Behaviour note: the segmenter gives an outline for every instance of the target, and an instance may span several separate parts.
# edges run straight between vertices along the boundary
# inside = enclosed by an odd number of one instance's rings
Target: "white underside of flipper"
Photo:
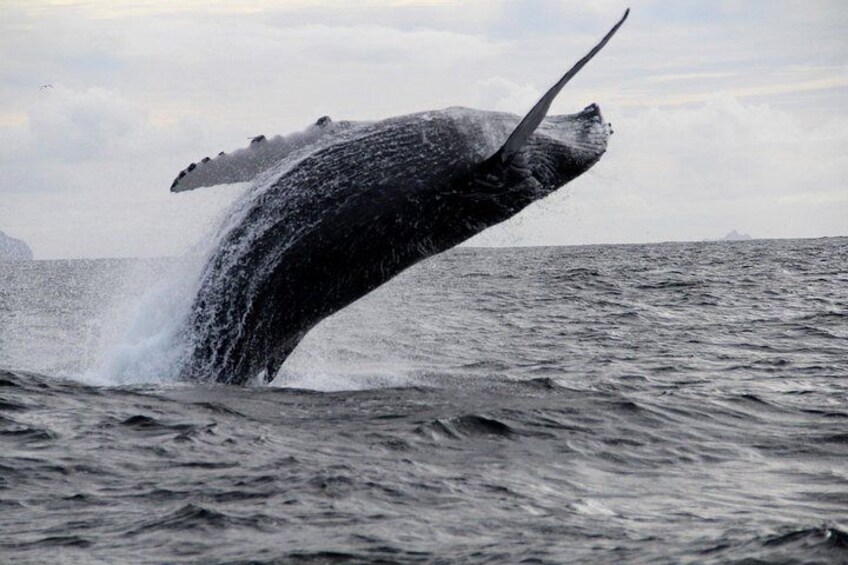
[[[197,163],[192,163],[177,176],[171,187],[171,192],[182,192],[202,187],[245,182],[251,181],[264,171],[272,167],[292,153],[312,144],[324,137],[357,126],[356,122],[334,122],[325,116],[303,131],[267,139],[263,135],[253,138],[249,146],[228,154],[223,152],[212,158],[207,157]]]

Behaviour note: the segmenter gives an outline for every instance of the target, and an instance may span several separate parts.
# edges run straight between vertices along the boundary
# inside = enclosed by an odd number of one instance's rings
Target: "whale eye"
[[[222,152],[219,152],[218,156],[222,156],[225,155],[225,152],[221,151]]]
[[[332,122],[331,118],[328,116],[322,116],[317,120],[315,125],[319,127],[324,127],[328,125],[328,124]]]

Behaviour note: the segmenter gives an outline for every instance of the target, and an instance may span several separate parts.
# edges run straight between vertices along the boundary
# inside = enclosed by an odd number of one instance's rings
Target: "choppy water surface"
[[[169,274],[172,264],[111,261],[0,263],[0,562],[65,563],[636,562],[748,562],[847,563],[848,548],[848,238],[816,240],[488,250],[460,249],[425,262],[316,328],[270,387],[237,388],[217,385],[108,380],[98,368],[142,290]]]

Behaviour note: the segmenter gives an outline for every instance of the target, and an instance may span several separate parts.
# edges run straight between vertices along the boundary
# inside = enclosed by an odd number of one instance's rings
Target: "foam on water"
[[[344,344],[346,332],[337,330],[334,320],[319,325],[298,347],[279,371],[271,385],[275,387],[311,390],[326,392],[351,391],[410,386],[426,384],[415,372],[415,368],[402,358],[391,354],[392,349],[387,347],[376,338],[371,340],[375,352],[381,353],[370,357],[366,354],[353,354],[356,343]]]

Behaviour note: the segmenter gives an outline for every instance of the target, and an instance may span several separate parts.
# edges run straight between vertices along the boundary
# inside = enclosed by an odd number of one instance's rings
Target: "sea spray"
[[[83,376],[84,380],[96,384],[129,384],[143,382],[165,382],[174,380],[180,359],[185,355],[186,346],[183,328],[196,288],[198,272],[202,266],[202,259],[196,256],[174,260],[158,273],[154,273],[157,279],[149,290],[133,298],[122,295],[116,300],[101,337],[101,354],[97,363]],[[130,279],[151,278],[151,273],[145,271],[154,266],[148,262],[129,265],[127,275]]]
[[[150,262],[129,266],[124,276],[127,287],[136,287],[135,292],[117,292],[101,336],[98,359],[81,377],[88,382],[99,384],[124,384],[150,382],[167,382],[176,380],[192,347],[196,329],[189,322],[201,284],[212,255],[223,243],[230,232],[243,225],[244,217],[250,210],[250,203],[269,189],[281,172],[294,165],[303,156],[296,151],[258,176],[253,182],[231,187],[234,193],[234,201],[222,211],[206,232],[184,257],[168,260],[168,268],[156,270]],[[152,281],[148,290],[138,293],[138,280]],[[251,225],[250,229],[258,236],[265,229],[265,225]],[[195,195],[181,195],[174,197],[191,198]]]
[[[241,189],[232,186],[236,199],[221,212],[201,239],[183,257],[133,262],[127,265],[124,275],[123,289],[115,292],[102,330],[97,360],[80,377],[85,381],[94,384],[126,384],[175,381],[184,360],[190,350],[192,335],[187,321],[195,300],[204,268],[210,255],[220,243],[221,239],[241,216],[246,195],[259,183],[250,188],[246,183]]]

